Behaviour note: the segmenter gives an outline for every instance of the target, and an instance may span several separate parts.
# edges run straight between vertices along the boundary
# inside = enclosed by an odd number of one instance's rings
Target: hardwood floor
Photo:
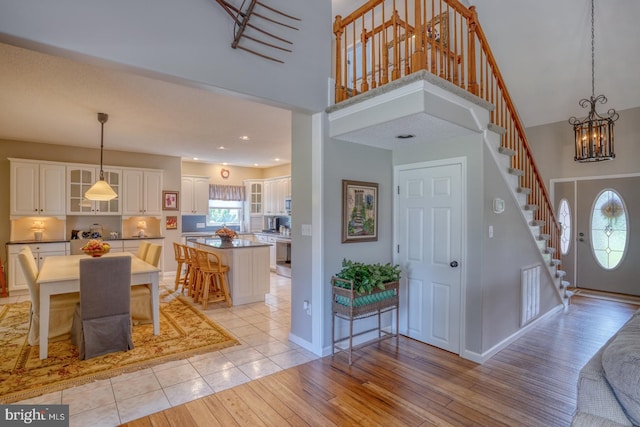
[[[326,357],[124,424],[129,427],[150,426],[299,426],[431,426],[568,426],[575,410],[577,377],[580,369],[588,360],[622,325],[638,307],[632,304],[575,296],[568,313],[557,313],[544,321],[484,364],[478,365],[447,352],[401,336],[397,346],[394,338],[355,350],[353,366],[348,366],[346,354]]]

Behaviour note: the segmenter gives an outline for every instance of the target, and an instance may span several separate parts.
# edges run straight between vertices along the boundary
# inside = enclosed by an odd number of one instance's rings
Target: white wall
[[[41,0],[0,0],[0,41],[82,61],[125,68],[164,79],[204,87],[215,88],[264,99],[276,104],[320,112],[327,104],[327,82],[330,75],[332,29],[331,0],[305,0],[285,2],[271,2],[272,6],[302,20],[293,24],[299,31],[292,30],[255,18],[250,22],[291,42],[292,54],[266,48],[249,41],[240,44],[283,60],[283,65],[231,47],[234,27],[231,18],[214,0],[200,0],[181,2],[166,0],[137,0],[85,1],[61,0],[53,2]],[[271,16],[272,14],[257,6],[255,11]],[[252,35],[261,39],[267,38],[253,31]],[[241,1],[232,1],[233,5],[240,6]]]
[[[526,133],[534,155],[535,160],[547,187],[551,179],[573,177],[598,176],[640,172],[640,145],[637,140],[640,133],[640,108],[628,109],[630,110],[619,111],[620,117],[615,126],[615,147],[616,158],[610,161],[591,163],[579,163],[574,161],[574,136],[572,126],[566,121],[527,128]]]

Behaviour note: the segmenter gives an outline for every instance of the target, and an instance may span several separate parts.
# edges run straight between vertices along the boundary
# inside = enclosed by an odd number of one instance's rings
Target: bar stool
[[[198,299],[198,290],[200,274],[200,271],[197,258],[197,253],[195,248],[184,245],[185,255],[185,261],[187,265],[187,271],[185,274],[185,279],[187,290],[188,297],[190,295],[195,303]]]
[[[176,242],[173,242],[175,260],[177,264],[177,268],[176,273],[174,290],[178,290],[179,286],[182,285],[182,290],[183,294],[187,285],[187,281],[188,267],[183,276],[182,274],[182,270],[187,258],[185,248],[180,244]]]
[[[229,267],[221,263],[220,259],[216,254],[206,251],[200,250],[196,250],[196,254],[201,275],[199,285],[199,295],[198,299],[201,300],[202,309],[206,310],[208,303],[213,302],[226,301],[229,308],[232,304],[231,297],[228,290],[227,274]]]

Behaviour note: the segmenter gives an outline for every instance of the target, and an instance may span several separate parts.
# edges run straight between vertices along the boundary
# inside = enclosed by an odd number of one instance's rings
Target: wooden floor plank
[[[164,427],[200,425],[337,426],[488,426],[492,427],[531,426],[569,426],[575,408],[577,379],[580,369],[593,355],[631,316],[638,306],[620,302],[575,296],[567,313],[557,312],[537,324],[506,348],[481,365],[463,359],[456,355],[405,337],[383,341],[363,347],[353,353],[354,363],[349,366],[345,352],[318,359],[203,398],[124,425],[132,427]]]

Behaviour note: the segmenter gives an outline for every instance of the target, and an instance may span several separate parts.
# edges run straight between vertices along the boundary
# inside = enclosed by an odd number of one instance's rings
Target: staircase
[[[568,282],[564,280],[565,272],[561,270],[560,251],[561,226],[555,217],[553,206],[530,149],[523,126],[479,21],[474,6],[466,7],[458,0],[410,0],[389,6],[384,0],[370,0],[346,17],[337,16],[334,23],[335,47],[335,103],[341,102],[422,70],[439,77],[485,101],[495,107],[490,113],[490,124],[485,134],[485,142],[491,145],[491,151],[506,181],[539,248],[541,256],[554,283],[565,308],[569,306],[572,293],[567,290]]]
[[[506,129],[490,123],[485,136],[485,142],[489,147],[497,166],[506,182],[515,201],[520,208],[523,218],[529,226],[529,230],[539,249],[541,257],[560,297],[567,311],[573,292],[568,290],[570,283],[564,279],[567,272],[560,269],[561,261],[555,255],[556,249],[548,245],[551,238],[551,234],[543,234],[543,228],[546,222],[535,218],[539,207],[535,204],[529,204],[529,197],[532,192],[531,188],[521,186],[521,179],[524,175],[523,170],[512,167],[512,159],[516,152],[503,146],[501,142]]]

